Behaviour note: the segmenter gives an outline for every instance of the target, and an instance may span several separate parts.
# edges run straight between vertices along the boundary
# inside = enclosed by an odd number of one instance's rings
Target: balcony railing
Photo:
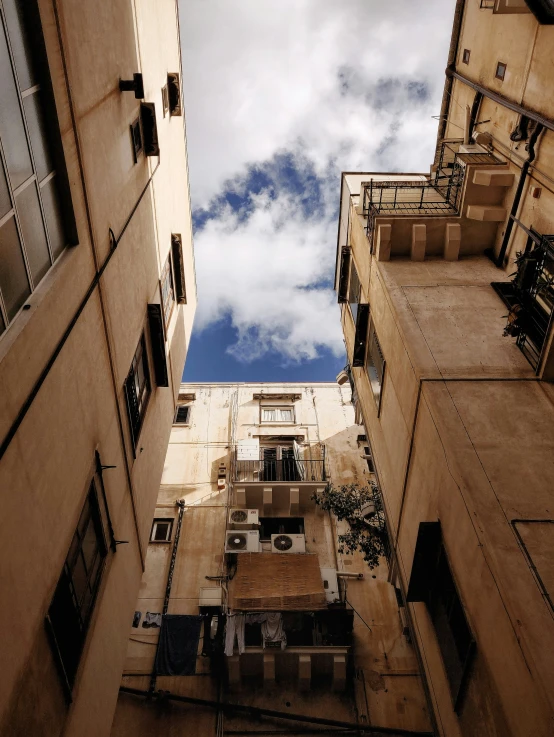
[[[492,283],[492,285],[509,309],[508,320],[503,334],[516,337],[516,343],[536,371],[539,366],[554,314],[554,235],[542,235],[531,229],[526,228],[517,221],[518,226],[524,229],[528,236],[527,246],[523,253],[518,254],[516,261],[517,269],[512,282]]]
[[[375,217],[380,216],[443,216],[459,214],[466,169],[466,164],[496,164],[500,162],[492,155],[486,152],[460,153],[459,149],[464,141],[443,141],[438,148],[435,157],[434,173],[430,178],[407,180],[372,180],[362,183],[363,195],[363,215],[368,219],[366,228],[368,236],[373,232]]]
[[[292,458],[280,460],[253,460],[244,461],[236,460],[235,469],[235,482],[322,482],[326,480],[325,461],[305,459],[298,460]]]

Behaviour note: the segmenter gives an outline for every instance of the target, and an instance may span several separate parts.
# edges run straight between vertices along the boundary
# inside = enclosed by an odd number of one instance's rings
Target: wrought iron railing
[[[367,219],[366,229],[369,237],[373,232],[376,217],[389,215],[400,216],[442,216],[459,214],[467,164],[499,164],[498,160],[486,151],[469,153],[459,152],[460,147],[463,143],[462,139],[442,141],[436,153],[433,173],[430,178],[406,180],[372,180],[362,183],[363,195],[363,214]]]
[[[518,223],[529,235],[525,251],[516,257],[517,270],[511,283],[492,283],[493,287],[509,308],[509,312],[504,334],[516,337],[516,343],[536,371],[539,367],[544,347],[551,328],[554,312],[554,235],[541,235],[532,229],[528,229]]]
[[[236,457],[234,477],[235,482],[251,483],[262,482],[306,482],[310,483],[326,481],[325,458],[292,458],[275,459],[262,457],[258,460],[240,460]]]

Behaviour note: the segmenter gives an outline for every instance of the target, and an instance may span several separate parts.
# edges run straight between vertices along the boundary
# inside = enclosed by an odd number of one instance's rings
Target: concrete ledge
[[[378,225],[376,243],[375,258],[379,261],[389,261],[391,253],[391,245],[392,227],[390,224]]]
[[[425,255],[427,235],[426,230],[426,225],[422,224],[414,224],[412,228],[411,257],[411,261],[424,261]]]
[[[477,169],[474,171],[473,184],[484,186],[488,186],[509,187],[513,185],[514,179],[514,174],[508,170],[495,168],[496,169]]]
[[[460,224],[454,223],[447,223],[445,231],[444,252],[443,254],[446,261],[454,261],[458,260],[461,242],[461,228]]]
[[[505,220],[507,212],[503,207],[493,206],[469,205],[467,209],[466,216],[468,219],[486,222],[501,222]]]

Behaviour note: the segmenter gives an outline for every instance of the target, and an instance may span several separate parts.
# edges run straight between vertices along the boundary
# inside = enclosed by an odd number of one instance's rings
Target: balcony
[[[552,324],[554,309],[554,235],[542,235],[516,221],[528,236],[527,244],[524,252],[519,254],[516,260],[517,269],[512,282],[491,283],[493,287],[509,309],[508,320],[503,335],[516,337],[516,343],[535,370],[539,369]]]
[[[295,443],[291,446],[261,447],[256,459],[245,459],[239,447],[235,454],[234,481],[240,483],[320,483],[326,481],[325,457],[325,447],[321,444],[312,445]]]

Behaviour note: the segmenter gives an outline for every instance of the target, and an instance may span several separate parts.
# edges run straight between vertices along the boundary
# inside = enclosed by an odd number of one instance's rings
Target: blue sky
[[[341,170],[428,171],[433,152],[444,73],[455,0],[428,0],[424,5],[408,0],[349,0],[349,4],[330,0],[188,0],[181,2],[183,74],[199,304],[184,376],[186,381],[333,380],[345,362],[338,307],[332,290]]]

